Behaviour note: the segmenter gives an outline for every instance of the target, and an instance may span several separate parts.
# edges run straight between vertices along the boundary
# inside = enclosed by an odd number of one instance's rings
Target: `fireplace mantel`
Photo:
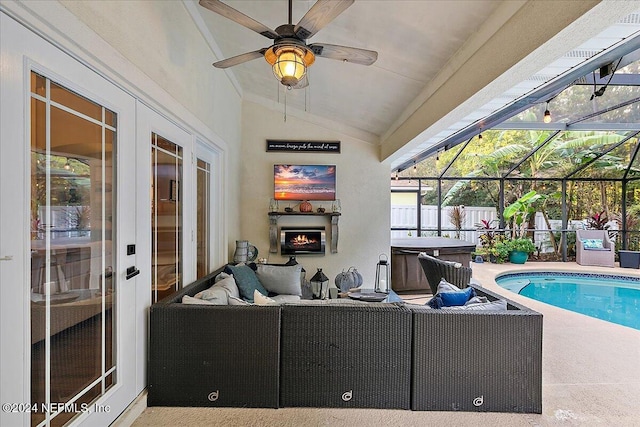
[[[270,253],[277,253],[278,231],[278,222],[281,217],[294,216],[326,217],[330,218],[330,227],[331,238],[330,247],[331,253],[337,253],[338,237],[339,237],[338,226],[338,221],[341,213],[337,212],[328,212],[324,213],[312,212],[269,212],[270,228],[269,226]]]

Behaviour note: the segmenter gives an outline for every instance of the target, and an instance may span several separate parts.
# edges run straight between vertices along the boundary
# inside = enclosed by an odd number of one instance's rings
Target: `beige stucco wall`
[[[353,265],[364,275],[365,286],[372,287],[379,253],[389,254],[390,236],[390,219],[389,168],[378,160],[378,146],[348,137],[336,131],[315,125],[289,115],[285,123],[283,113],[267,109],[257,104],[245,101],[242,110],[243,124],[242,128],[241,189],[241,237],[250,241],[258,248],[260,257],[268,257],[269,262],[283,262],[289,259],[278,254],[269,254],[269,220],[268,216],[269,200],[273,193],[273,164],[336,164],[337,196],[341,201],[342,213],[339,222],[339,233],[338,253],[332,254],[329,249],[329,220],[323,217],[282,217],[279,225],[327,226],[327,248],[325,256],[299,256],[298,261],[307,269],[307,280],[321,267],[333,283],[336,274]],[[280,153],[266,152],[266,139],[307,140],[341,140],[341,154],[296,153]],[[322,205],[329,210],[332,204],[326,202]]]

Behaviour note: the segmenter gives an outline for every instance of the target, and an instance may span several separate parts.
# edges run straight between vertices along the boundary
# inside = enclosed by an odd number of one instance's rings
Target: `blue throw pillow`
[[[438,309],[442,307],[442,300],[440,296],[439,295],[435,295],[432,299],[427,302],[427,305],[432,308],[434,309]]]
[[[245,265],[234,266],[228,265],[228,269],[233,275],[239,290],[240,296],[245,300],[252,303],[254,302],[254,291],[256,290],[267,297],[268,292],[261,283],[253,270],[249,266]]]
[[[471,287],[469,287],[456,292],[445,292],[438,294],[442,301],[442,306],[446,307],[453,306],[462,306],[474,296],[475,296],[475,290]]]
[[[603,240],[601,239],[583,239],[582,242],[585,249],[602,249],[603,247]]]

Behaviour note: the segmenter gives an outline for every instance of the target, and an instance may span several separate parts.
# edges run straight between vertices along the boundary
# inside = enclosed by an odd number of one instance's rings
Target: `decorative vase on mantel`
[[[303,201],[299,206],[300,212],[312,212],[313,208],[312,204],[311,203],[307,201]]]

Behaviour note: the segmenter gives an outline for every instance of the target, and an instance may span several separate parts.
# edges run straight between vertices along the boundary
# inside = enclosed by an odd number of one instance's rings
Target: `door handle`
[[[141,273],[140,272],[135,266],[132,266],[127,268],[126,280],[128,280]]]
[[[13,256],[11,255],[6,255],[8,256],[0,257],[0,261],[9,261],[13,260]]]

